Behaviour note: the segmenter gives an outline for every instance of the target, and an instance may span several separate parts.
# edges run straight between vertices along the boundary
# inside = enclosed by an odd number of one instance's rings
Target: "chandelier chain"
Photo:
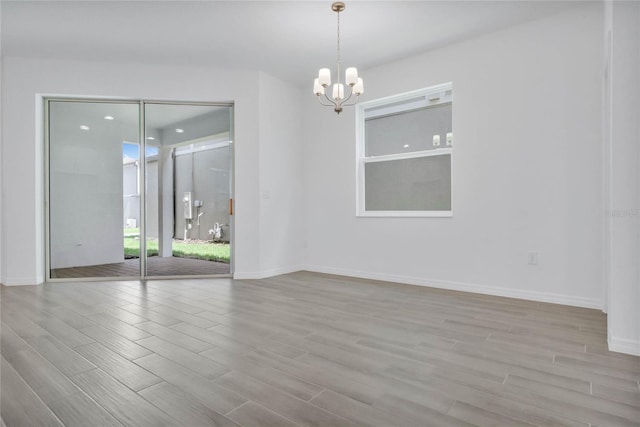
[[[340,11],[338,11],[337,14],[337,73],[338,83],[340,83],[340,64],[341,60],[340,55]]]

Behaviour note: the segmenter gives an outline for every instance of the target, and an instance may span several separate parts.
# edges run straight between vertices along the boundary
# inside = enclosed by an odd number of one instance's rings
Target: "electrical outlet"
[[[453,136],[452,132],[447,132],[446,135],[446,146],[450,147],[451,145],[452,147]]]
[[[435,147],[439,147],[440,145],[440,135],[433,135],[433,146]]]
[[[539,256],[538,252],[533,251],[529,251],[531,252],[528,252],[528,264],[531,265],[538,265],[539,257]]]

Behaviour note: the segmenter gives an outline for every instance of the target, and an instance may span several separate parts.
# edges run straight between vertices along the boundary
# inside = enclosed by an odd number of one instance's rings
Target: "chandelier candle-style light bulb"
[[[331,70],[328,68],[320,68],[318,76],[314,81],[313,93],[315,94],[322,105],[333,107],[335,112],[339,114],[343,109],[344,106],[350,106],[355,104],[360,96],[364,93],[363,82],[362,78],[358,77],[357,67],[349,67],[345,71],[344,85],[341,81],[340,34],[340,14],[345,8],[344,2],[334,2],[331,7],[333,11],[337,13],[337,59],[336,64],[337,74],[337,82],[332,85],[331,80]],[[326,90],[330,86],[332,86],[330,93]]]
[[[336,83],[333,87],[333,98],[336,100],[340,100],[344,99],[344,85],[340,83]]]
[[[350,67],[346,69],[345,74],[345,83],[350,86],[354,86],[357,82],[358,79],[357,70],[355,67]]]
[[[318,78],[320,85],[325,86],[325,87],[330,85],[331,83],[331,72],[329,68],[323,68],[319,70],[319,78]]]
[[[356,83],[353,88],[353,93],[358,96],[362,94],[364,90],[363,87],[363,82],[362,78],[358,78]]]

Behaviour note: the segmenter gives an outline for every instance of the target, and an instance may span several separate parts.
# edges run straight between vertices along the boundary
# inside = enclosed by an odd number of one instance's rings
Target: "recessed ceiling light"
[[[80,125],[80,129],[83,130],[90,130],[90,127],[86,125]]]
[[[184,133],[184,130],[179,128],[177,128],[175,129],[176,133]]]
[[[105,118],[103,119],[108,120],[114,120],[114,117],[109,115],[103,117]]]
[[[155,138],[150,136],[145,139],[149,140],[155,140]]]
[[[405,144],[404,143],[403,148],[408,148],[411,146],[409,144]]]

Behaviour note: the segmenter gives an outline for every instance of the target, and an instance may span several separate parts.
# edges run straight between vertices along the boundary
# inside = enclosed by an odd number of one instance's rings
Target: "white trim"
[[[377,117],[448,103],[452,103],[453,82],[450,82],[395,95],[357,104],[355,117],[356,121],[356,153],[355,157],[356,179],[355,185],[356,203],[355,202],[356,217],[453,217],[452,209],[447,211],[367,211],[365,207],[365,169],[364,165],[368,163],[435,156],[448,154],[452,156],[452,147],[444,147],[431,150],[427,150],[404,153],[396,153],[378,156],[365,157],[365,120]],[[453,188],[451,188],[451,195],[453,203]]]
[[[535,301],[602,310],[604,302],[599,299],[558,294],[506,288],[470,283],[457,282],[417,277],[392,275],[388,274],[319,266],[309,265],[304,268],[308,271],[328,274],[332,274],[360,278],[436,288],[512,298],[531,301]]]
[[[298,265],[296,266],[290,266],[284,267],[261,271],[251,272],[233,272],[233,279],[237,280],[262,279],[271,277],[281,275],[292,273],[300,271],[305,270],[305,265]]]
[[[362,118],[367,119],[394,113],[402,111],[406,111],[418,108],[452,102],[450,90],[452,92],[452,82],[446,83],[407,92],[373,100],[357,104],[357,113],[362,114]],[[380,108],[373,112],[365,113],[364,109],[375,109],[386,105],[390,108]],[[439,100],[430,100],[434,95],[438,95]],[[389,105],[389,104],[402,103],[400,108],[396,105]],[[412,101],[410,102],[403,102],[404,101]]]
[[[356,111],[355,118],[356,122],[355,127],[356,133],[355,170],[356,170],[355,191],[356,200],[355,207],[355,214],[357,218],[361,213],[365,211],[365,196],[364,181],[365,177],[364,172],[364,164],[363,160],[365,156],[364,140],[365,132],[364,107],[360,104],[356,104]]]
[[[5,286],[38,286],[44,283],[44,280],[38,280],[37,278],[31,277],[13,278],[9,277],[2,280],[1,284]]]
[[[364,157],[363,160],[364,164],[369,163],[386,161],[401,160],[407,159],[427,157],[443,155],[451,155],[453,151],[451,147],[444,147],[431,150],[427,150],[417,151],[402,153],[398,153],[376,156]]]
[[[623,353],[638,356],[640,356],[640,340],[633,340],[622,338],[613,337],[609,337],[608,342],[608,347],[610,351],[615,352]]]
[[[434,211],[433,210],[427,211],[364,211],[357,214],[358,217],[429,217],[444,218],[453,217],[452,210]]]

